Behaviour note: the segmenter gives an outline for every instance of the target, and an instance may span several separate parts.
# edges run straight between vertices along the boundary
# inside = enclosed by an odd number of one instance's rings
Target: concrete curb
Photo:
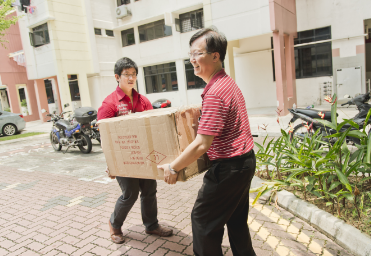
[[[25,138],[13,139],[5,141],[0,141],[0,145],[7,144],[16,143],[16,142],[29,140],[34,138],[47,137],[49,136],[49,133],[45,133],[47,134],[42,134],[26,137]]]
[[[305,201],[298,198],[293,194],[285,190],[279,192],[274,196],[274,200],[278,197],[277,203],[281,207],[287,210],[307,222],[321,231],[341,246],[357,256],[371,256],[371,237],[363,233],[359,230],[334,216]],[[251,188],[260,187],[264,181],[258,177],[254,176],[251,184]],[[262,197],[264,198],[268,198],[270,194],[268,193]]]

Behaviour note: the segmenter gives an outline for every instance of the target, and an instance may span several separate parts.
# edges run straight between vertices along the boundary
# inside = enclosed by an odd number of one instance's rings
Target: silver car
[[[25,120],[23,119],[23,115],[19,114],[16,114],[4,111],[0,111],[0,133],[7,136],[13,135],[22,130],[25,128],[26,124]]]

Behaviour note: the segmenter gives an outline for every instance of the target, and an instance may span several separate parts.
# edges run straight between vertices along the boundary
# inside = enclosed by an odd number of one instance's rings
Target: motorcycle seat
[[[70,131],[74,129],[78,126],[78,123],[71,125],[69,121],[65,120],[61,119],[63,120],[59,120],[58,119],[57,124],[63,127],[64,129],[65,130]]]
[[[312,109],[296,109],[295,112],[297,112],[301,114],[306,115],[312,118],[322,118],[319,114],[321,111],[323,115],[324,114],[325,114],[324,119],[329,120],[331,120],[331,111],[327,111]]]

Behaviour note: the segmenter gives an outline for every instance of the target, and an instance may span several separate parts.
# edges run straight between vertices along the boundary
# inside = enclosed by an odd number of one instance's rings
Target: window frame
[[[165,25],[165,20],[163,19],[153,22],[149,23],[138,26],[139,38],[139,43],[142,43],[170,36],[172,36],[172,27],[170,26]],[[161,26],[162,31],[162,35],[158,37],[156,37],[156,29],[160,28]],[[152,34],[153,38],[149,39],[148,38],[148,33],[150,31],[152,31]],[[168,28],[170,33],[167,35],[166,36],[166,31]],[[142,39],[142,35],[144,35],[147,39]],[[145,31],[144,32],[144,33],[141,32]]]
[[[169,92],[175,92],[179,91],[179,82],[177,76],[176,62],[167,62],[169,63],[165,63],[149,66],[143,67],[144,77],[145,86],[146,94],[164,93]],[[162,80],[163,79],[165,78],[165,86],[167,81],[166,80],[165,75],[170,75],[171,90],[168,90],[164,91],[159,88],[159,84],[156,83],[160,80],[160,76]],[[156,82],[152,83],[152,88],[152,92],[148,92],[148,88],[147,79],[149,76],[151,80]],[[173,81],[176,81],[176,91],[174,88]],[[173,80],[173,75],[175,75],[176,80]],[[164,70],[160,74],[159,70]],[[166,64],[171,64],[167,67],[163,66],[168,65]],[[169,71],[164,71],[165,69],[169,69]],[[156,91],[153,90],[156,86]],[[149,73],[155,73],[153,74],[147,74]],[[160,89],[160,90],[157,91],[157,89]],[[174,68],[174,70],[170,69]]]
[[[135,45],[136,43],[135,39],[134,28],[129,28],[131,29],[122,30],[121,33],[121,39],[122,47],[126,47],[128,46]],[[134,42],[131,44],[129,44],[129,40],[127,36],[127,35],[131,34],[133,35]],[[124,45],[124,39],[126,39],[127,45]],[[126,35],[126,38],[123,37]],[[132,33],[128,33],[130,32],[132,31]]]
[[[330,42],[324,42],[326,43],[321,43],[309,45],[294,47],[295,71],[296,79],[301,79],[318,77],[329,76],[333,76],[332,43]],[[294,39],[294,45],[308,43],[330,39],[332,38],[331,31],[331,26],[326,27],[318,28],[315,29],[303,31],[298,32],[298,38]],[[318,58],[321,54],[317,49],[322,47],[326,47],[328,48],[326,52],[321,55],[328,53],[329,57],[323,61],[330,61],[328,66],[329,70],[327,74],[318,70],[321,66],[319,64],[320,58]],[[305,50],[314,50],[314,54],[311,54],[311,59],[305,60],[304,55]],[[310,75],[304,74],[306,68],[313,70],[313,61],[315,61],[315,71]],[[322,30],[323,32],[326,28],[328,30],[328,34],[322,34],[318,33]],[[310,60],[310,64],[305,64],[305,61],[309,62]],[[312,34],[312,36],[309,35]]]
[[[206,87],[207,83],[204,82],[201,78],[194,75],[194,70],[193,66],[190,62],[190,59],[185,59],[184,62],[185,71],[186,79],[186,89],[189,90],[193,90],[204,89]],[[195,83],[194,88],[189,88],[189,87],[188,83],[193,81],[188,81],[190,80],[187,73],[189,72],[191,71],[193,72],[194,80],[193,78],[194,85]],[[202,84],[201,87],[196,87],[197,82],[197,80],[200,80]],[[192,68],[187,68],[188,63]]]
[[[102,29],[100,28],[94,28],[94,31],[95,35],[100,36],[102,36]],[[97,32],[99,29],[99,34],[97,34]]]
[[[111,30],[105,29],[106,36],[109,37],[115,37],[115,34],[113,30]],[[112,32],[112,35],[107,34],[107,32]]]
[[[123,5],[127,5],[131,3],[131,0],[117,0],[116,2],[117,6],[118,7]],[[124,2],[128,1],[128,3],[122,3],[124,1],[126,1]],[[120,5],[119,2],[121,2],[121,3]]]
[[[44,23],[40,25],[33,28],[32,27],[32,32],[29,33],[30,39],[30,45],[36,48],[47,44],[50,44],[50,38],[49,34],[48,27],[47,23]],[[36,33],[39,34],[41,34],[40,38],[42,38],[44,42],[43,42],[40,44],[36,44],[36,39],[35,37]]]
[[[180,33],[185,33],[193,31],[204,28],[205,27],[204,22],[204,15],[203,8],[199,8],[201,9],[194,10],[190,12],[180,14],[179,17]],[[190,29],[185,31],[184,28],[184,21],[186,21],[189,20],[190,24]],[[200,26],[193,26],[198,22],[196,22],[198,18],[197,19],[197,14],[201,14],[200,16],[201,22]],[[191,18],[193,14],[195,18]]]

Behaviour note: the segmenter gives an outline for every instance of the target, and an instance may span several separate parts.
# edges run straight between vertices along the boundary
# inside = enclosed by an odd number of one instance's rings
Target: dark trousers
[[[227,225],[230,244],[234,256],[255,256],[247,223],[249,207],[249,191],[252,179],[255,173],[256,161],[253,150],[248,156],[220,161],[214,161],[211,168],[206,172],[201,189],[199,191],[191,216],[192,221],[193,243],[193,249],[196,256],[223,256],[221,247],[224,230],[224,226]]]
[[[136,201],[138,197],[140,190],[142,222],[145,226],[146,230],[151,231],[158,227],[157,210],[157,200],[156,196],[157,188],[157,184],[156,180],[134,178],[116,177],[122,191],[122,195],[118,199],[116,203],[114,211],[111,216],[110,220],[111,224],[114,228],[121,228],[129,212]]]

